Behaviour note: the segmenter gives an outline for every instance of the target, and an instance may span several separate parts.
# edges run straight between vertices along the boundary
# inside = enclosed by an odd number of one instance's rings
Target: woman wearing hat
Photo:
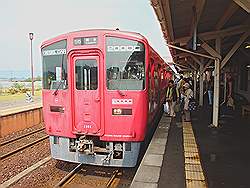
[[[186,82],[183,86],[184,90],[184,111],[185,121],[191,121],[190,113],[189,108],[189,102],[193,97],[193,92],[190,88],[190,85],[187,83]]]

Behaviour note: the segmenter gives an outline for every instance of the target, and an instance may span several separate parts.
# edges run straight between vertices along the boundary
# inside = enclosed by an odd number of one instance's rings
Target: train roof
[[[57,36],[49,39],[43,42],[41,46],[45,45],[52,42],[52,41],[56,41],[64,38],[68,38],[70,36],[78,35],[82,33],[82,34],[87,35],[91,35],[96,34],[94,35],[106,34],[126,36],[134,38],[145,41],[147,44],[148,42],[148,40],[142,35],[140,33],[127,31],[116,30],[106,29],[89,29],[85,30],[81,30],[70,32],[63,34]]]
[[[42,43],[41,47],[45,46],[43,45],[48,45],[49,43],[53,43],[54,41],[58,41],[58,40],[67,38],[70,36],[79,36],[82,32],[82,34],[91,36],[92,35],[102,35],[106,34],[131,37],[137,39],[141,40],[148,44],[149,45],[151,50],[155,53],[162,59],[160,55],[154,49],[149,43],[147,39],[142,35],[140,33],[134,32],[117,30],[107,29],[88,29],[84,30],[81,30],[70,32],[63,34],[57,36],[47,40]]]

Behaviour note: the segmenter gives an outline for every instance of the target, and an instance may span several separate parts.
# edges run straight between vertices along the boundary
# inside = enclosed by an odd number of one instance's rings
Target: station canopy
[[[167,43],[187,49],[195,50],[196,52],[209,55],[220,58],[222,68],[229,62],[232,56],[240,51],[247,57],[249,58],[249,48],[246,47],[250,45],[250,39],[249,35],[250,31],[250,0],[151,0],[151,4],[154,9],[162,29],[163,35]],[[189,69],[197,69],[201,62],[208,66],[211,62],[209,64],[209,59],[203,59],[175,49],[170,49],[172,55],[175,63],[180,65],[181,67],[185,67]],[[216,40],[219,40],[219,49],[216,41]],[[190,63],[187,65],[187,61]]]

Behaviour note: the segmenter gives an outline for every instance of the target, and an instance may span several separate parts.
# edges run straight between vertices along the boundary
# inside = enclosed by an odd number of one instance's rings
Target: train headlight
[[[113,108],[112,111],[112,115],[132,115],[132,109],[117,108]]]
[[[118,108],[114,108],[113,111],[113,113],[111,114],[116,115],[121,115],[122,113],[122,109]]]

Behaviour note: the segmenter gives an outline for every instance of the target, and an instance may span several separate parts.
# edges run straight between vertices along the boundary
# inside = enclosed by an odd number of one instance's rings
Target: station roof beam
[[[154,9],[159,20],[165,20],[164,22],[160,22],[163,34],[175,62],[188,66],[195,71],[197,65],[199,65],[199,71],[201,75],[214,62],[214,88],[217,88],[214,92],[215,96],[219,99],[219,82],[220,70],[229,64],[232,56],[239,51],[236,51],[245,43],[249,43],[250,39],[249,35],[250,27],[250,17],[249,13],[250,9],[250,4],[249,0],[151,0]],[[218,100],[214,102],[213,125],[218,126]],[[202,86],[202,80],[200,80],[200,86]],[[200,104],[202,104],[202,100],[200,100]]]

